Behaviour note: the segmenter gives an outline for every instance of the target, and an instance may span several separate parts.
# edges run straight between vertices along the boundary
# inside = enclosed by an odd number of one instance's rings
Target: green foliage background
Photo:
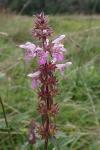
[[[69,15],[59,15],[53,16],[49,16],[50,24],[54,29],[53,40],[58,35],[62,34],[66,34],[65,42],[65,46],[68,50],[67,55],[65,52],[65,61],[72,61],[73,65],[65,71],[64,78],[58,72],[57,77],[59,80],[58,89],[59,87],[59,93],[55,99],[59,104],[60,108],[60,112],[55,121],[59,129],[59,131],[56,136],[56,142],[53,138],[49,143],[49,150],[100,150],[100,84],[99,86],[100,80],[100,17],[98,16]],[[0,95],[2,99],[4,106],[8,122],[9,128],[6,127],[3,112],[0,104],[0,150],[44,150],[43,141],[37,139],[37,143],[33,146],[29,145],[28,142],[27,135],[30,121],[33,117],[36,121],[40,121],[40,117],[36,109],[38,101],[37,95],[37,91],[31,89],[31,81],[27,78],[27,74],[35,71],[37,64],[35,59],[32,63],[26,64],[23,59],[24,51],[18,47],[19,45],[27,41],[31,41],[36,44],[36,40],[32,38],[31,34],[31,30],[33,25],[33,18],[28,16],[22,16],[10,14],[0,14],[0,77]],[[8,130],[10,130],[11,137],[8,136]],[[8,33],[3,35],[2,32]]]
[[[10,8],[10,10],[17,12],[21,12],[19,11],[23,10],[22,12],[23,14],[27,14],[32,15],[32,14],[43,10],[44,11],[49,14],[66,13],[82,13],[87,14],[96,13],[100,13],[100,0],[6,0],[3,2],[7,5],[6,6]]]

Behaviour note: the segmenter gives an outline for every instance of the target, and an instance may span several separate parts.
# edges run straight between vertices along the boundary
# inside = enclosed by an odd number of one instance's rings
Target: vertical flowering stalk
[[[55,74],[57,70],[61,70],[60,71],[62,75],[64,73],[64,69],[70,65],[71,65],[71,62],[67,62],[64,64],[57,64],[65,59],[64,58],[63,52],[66,51],[63,44],[62,45],[62,41],[65,37],[65,35],[62,35],[55,39],[56,40],[51,41],[48,39],[51,35],[53,31],[51,27],[49,27],[47,19],[44,15],[44,13],[42,13],[37,15],[36,15],[34,27],[32,31],[32,35],[40,40],[41,45],[36,45],[32,43],[28,42],[22,45],[20,45],[20,48],[24,48],[25,50],[25,60],[28,61],[36,57],[39,65],[36,72],[34,73],[29,74],[28,76],[32,78],[32,87],[33,89],[37,87],[38,87],[38,95],[39,99],[38,103],[38,107],[37,109],[41,116],[42,123],[40,124],[38,124],[33,121],[31,121],[29,133],[29,142],[32,144],[34,144],[36,140],[36,136],[35,133],[37,132],[45,142],[45,150],[48,150],[48,142],[49,138],[55,135],[57,129],[56,126],[53,121],[59,110],[58,104],[54,102],[54,96],[56,96],[58,90],[57,88],[57,84],[58,82],[56,78]]]

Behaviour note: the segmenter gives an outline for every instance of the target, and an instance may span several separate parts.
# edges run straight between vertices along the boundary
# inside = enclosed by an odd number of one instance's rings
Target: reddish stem
[[[45,141],[45,150],[48,150],[48,137]]]
[[[47,135],[45,141],[45,150],[48,150],[48,144],[49,130],[49,119],[48,112],[45,117],[44,125],[46,122],[46,133]],[[49,97],[48,95],[46,102],[45,101],[46,105],[48,111],[49,108]],[[47,84],[46,89],[47,95],[49,93],[48,86]],[[45,47],[44,42],[47,41],[43,39],[43,47],[45,51]],[[46,76],[46,81],[48,78],[48,73]],[[47,66],[47,63],[46,64]]]

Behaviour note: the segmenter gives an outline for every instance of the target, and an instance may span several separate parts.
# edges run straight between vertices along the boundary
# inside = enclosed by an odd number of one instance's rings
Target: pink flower
[[[35,44],[34,44],[30,42],[26,42],[26,43],[19,46],[20,48],[33,50],[36,48]]]
[[[36,140],[35,130],[36,126],[36,124],[34,120],[32,120],[30,124],[29,135],[29,143],[31,144],[35,144]]]
[[[20,48],[22,48],[26,50],[25,53],[25,60],[28,61],[36,56],[35,51],[36,47],[35,44],[34,44],[30,42],[26,42],[25,44],[21,45],[20,44]]]
[[[29,143],[31,144],[35,144],[36,140],[36,139],[35,135],[34,130],[30,130],[29,137]]]
[[[34,89],[40,84],[40,80],[37,79],[37,78],[33,78],[35,79],[32,79],[32,89]]]
[[[63,52],[62,53],[63,49],[62,45],[58,44],[54,44],[54,45],[52,49],[52,55],[55,62],[57,61],[58,62],[63,60],[64,59]]]
[[[65,35],[61,35],[53,41],[52,42],[52,43],[57,44],[61,43],[61,42],[65,37]]]
[[[63,61],[64,58],[63,53],[63,52],[67,50],[65,49],[63,44],[59,43],[63,40],[64,37],[65,39],[65,35],[62,35],[60,36],[51,43],[53,43],[52,52],[53,60],[54,62],[59,61],[57,62],[62,61]]]
[[[39,64],[41,65],[46,63],[48,56],[48,52],[47,51],[45,52],[42,48],[38,47],[37,47],[35,51],[36,53],[37,58],[38,57]]]
[[[62,52],[55,52],[57,51],[53,52],[52,57],[53,55],[53,62],[59,62],[64,60],[64,57]]]
[[[35,89],[40,83],[39,77],[40,73],[40,71],[37,71],[37,72],[29,74],[28,73],[28,77],[31,77],[32,79],[32,88]]]
[[[57,69],[60,70],[62,75],[64,74],[64,72],[65,68],[69,67],[72,63],[73,62],[67,62],[64,64],[56,64]]]

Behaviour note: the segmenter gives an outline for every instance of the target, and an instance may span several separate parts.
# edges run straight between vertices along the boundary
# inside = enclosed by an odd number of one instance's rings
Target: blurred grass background
[[[60,107],[60,111],[58,117],[56,118],[57,124],[60,130],[57,135],[57,143],[53,140],[53,144],[49,143],[49,150],[54,150],[59,149],[53,148],[59,144],[60,150],[100,150],[100,83],[100,20],[100,16],[69,15],[59,15],[54,16],[49,16],[50,25],[54,28],[53,40],[57,35],[66,34],[65,46],[68,50],[68,53],[64,55],[66,60],[72,61],[73,65],[65,71],[64,78],[58,73],[59,85],[59,95],[54,99],[59,103]],[[36,90],[33,91],[31,88],[31,81],[27,78],[27,74],[35,70],[37,65],[35,61],[32,61],[35,63],[25,64],[23,57],[23,51],[17,46],[21,43],[25,43],[26,41],[30,41],[36,43],[35,39],[32,39],[31,35],[31,31],[33,24],[33,18],[31,17],[6,14],[1,13],[0,16],[0,95],[2,99],[4,105],[9,126],[11,133],[12,141],[9,140],[8,131],[6,127],[2,110],[1,105],[0,106],[0,150],[43,150],[43,146],[42,142],[38,140],[38,143],[33,147],[27,144],[27,132],[29,123],[32,118],[36,118],[36,120],[40,120],[40,119],[36,110],[37,104],[37,97]],[[9,143],[12,142],[12,145]]]

